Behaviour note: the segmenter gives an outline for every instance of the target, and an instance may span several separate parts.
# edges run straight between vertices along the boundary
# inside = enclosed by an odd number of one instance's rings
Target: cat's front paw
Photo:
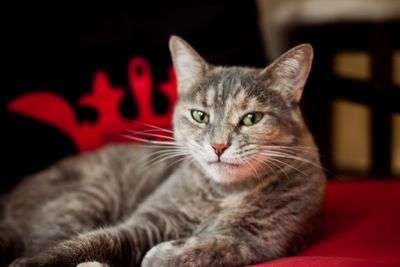
[[[159,267],[182,266],[193,267],[197,266],[193,260],[194,255],[188,251],[182,248],[182,244],[186,242],[183,240],[176,240],[174,241],[169,241],[158,244],[148,251],[142,261],[141,267]]]
[[[168,252],[172,252],[173,247],[170,241],[167,242],[164,242],[157,245],[150,249],[145,255],[142,261],[141,266],[142,267],[155,267],[157,266],[162,267],[171,266],[173,265],[169,265],[170,258],[172,255],[170,254],[167,258]]]
[[[94,261],[90,262],[86,262],[78,264],[76,267],[109,267],[109,265],[107,264],[102,263]]]

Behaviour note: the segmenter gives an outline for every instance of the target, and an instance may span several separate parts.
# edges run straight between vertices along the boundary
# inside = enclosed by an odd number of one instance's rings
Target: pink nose
[[[222,155],[223,153],[229,146],[228,144],[214,144],[210,145],[212,146],[215,152],[218,157]]]

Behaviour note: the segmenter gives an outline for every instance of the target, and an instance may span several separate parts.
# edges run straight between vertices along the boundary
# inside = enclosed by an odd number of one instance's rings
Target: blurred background
[[[116,139],[122,128],[131,126],[120,121],[137,120],[166,127],[172,111],[175,83],[167,44],[170,34],[179,34],[212,64],[256,66],[262,68],[292,46],[306,42],[311,43],[315,50],[315,60],[302,104],[304,114],[321,150],[321,158],[330,177],[335,179],[384,178],[400,177],[400,0],[246,0],[160,1],[153,0],[137,2],[114,1],[106,6],[97,5],[87,8],[24,6],[10,6],[2,20],[3,50],[3,87],[0,95],[1,145],[6,162],[2,164],[1,192],[11,187],[23,176],[37,171],[66,156],[95,149]]]
[[[400,25],[400,1],[396,0],[283,0],[258,0],[261,31],[267,56],[272,59],[289,47],[302,42],[312,43],[315,51],[314,63],[303,101],[303,111],[310,127],[314,134],[321,151],[321,159],[327,169],[332,171],[331,177],[340,178],[387,178],[400,176]]]

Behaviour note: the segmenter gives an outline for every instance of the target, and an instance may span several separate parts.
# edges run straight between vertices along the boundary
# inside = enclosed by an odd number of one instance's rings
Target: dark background
[[[89,8],[46,7],[21,5],[4,9],[6,14],[2,17],[3,63],[2,91],[0,100],[1,142],[3,158],[0,192],[9,189],[24,175],[40,170],[58,159],[78,152],[72,141],[61,132],[45,124],[7,111],[6,107],[9,102],[24,93],[42,90],[51,91],[65,98],[74,108],[80,121],[96,122],[97,115],[95,110],[76,106],[78,98],[90,90],[93,74],[100,69],[106,70],[114,86],[127,88],[127,63],[134,55],[146,58],[151,66],[154,82],[164,81],[167,76],[167,70],[171,63],[168,48],[168,39],[171,34],[177,34],[184,38],[211,63],[228,65],[235,64],[262,67],[266,65],[258,28],[256,7],[253,1],[239,0],[168,1],[114,2],[106,6],[93,6]],[[128,92],[119,109],[125,118],[135,118],[135,104]],[[155,94],[154,109],[161,114],[166,108],[161,94]]]

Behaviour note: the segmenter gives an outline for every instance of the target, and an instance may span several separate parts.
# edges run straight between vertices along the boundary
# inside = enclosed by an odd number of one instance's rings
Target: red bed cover
[[[319,241],[298,256],[284,258],[255,265],[252,267],[303,267],[308,266],[349,267],[379,267],[400,266],[400,180],[368,180],[345,182],[341,181],[329,182],[324,205],[323,216],[324,231]]]

